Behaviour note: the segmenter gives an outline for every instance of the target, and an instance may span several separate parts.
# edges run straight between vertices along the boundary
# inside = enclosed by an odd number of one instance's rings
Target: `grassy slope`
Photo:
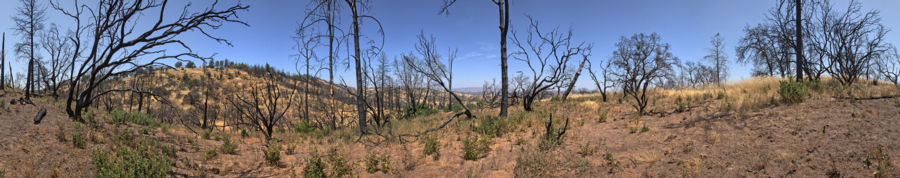
[[[779,78],[746,79],[729,85],[721,99],[716,99],[721,88],[653,91],[652,116],[636,117],[627,97],[620,104],[621,93],[612,93],[609,102],[601,102],[598,94],[576,95],[566,102],[539,101],[534,112],[525,112],[513,107],[507,126],[500,128],[502,134],[491,138],[490,151],[475,160],[463,160],[462,140],[471,136],[487,137],[476,132],[486,127],[482,121],[499,112],[495,107],[475,110],[478,119],[460,119],[429,135],[438,138],[440,158],[423,157],[422,152],[425,146],[422,140],[404,143],[396,137],[369,136],[356,143],[355,129],[349,128],[328,132],[317,130],[310,133],[285,132],[277,134],[282,150],[293,147],[294,154],[281,153],[280,166],[270,167],[264,165],[260,134],[252,133],[250,138],[241,138],[238,133],[224,132],[239,144],[236,154],[220,154],[207,161],[202,161],[205,151],[222,146],[222,142],[204,139],[177,126],[170,129],[154,128],[138,137],[158,139],[163,145],[174,145],[178,150],[173,175],[206,175],[230,177],[265,176],[289,177],[293,174],[301,175],[313,151],[327,156],[330,149],[334,149],[333,155],[345,158],[353,173],[362,177],[464,177],[509,177],[524,173],[544,173],[551,176],[568,177],[578,176],[595,177],[668,177],[681,176],[694,177],[783,176],[822,177],[833,169],[845,176],[861,177],[870,176],[884,164],[887,177],[898,177],[898,158],[879,163],[874,157],[879,147],[888,151],[887,156],[896,158],[900,152],[900,129],[900,100],[888,99],[855,101],[833,99],[838,95],[846,95],[847,91],[828,85],[803,103],[788,105],[781,103],[777,91]],[[61,175],[77,175],[90,177],[94,171],[89,158],[93,149],[109,150],[115,147],[114,136],[127,128],[138,130],[146,127],[132,124],[115,126],[98,114],[100,128],[88,134],[93,138],[85,149],[73,148],[68,142],[58,141],[56,135],[70,136],[73,129],[61,110],[51,109],[45,124],[33,125],[26,120],[35,107],[15,105],[1,115],[3,130],[0,170],[13,177]],[[395,121],[389,126],[393,136],[421,131],[442,123],[450,113],[439,113],[431,115]],[[570,119],[570,128],[559,147],[548,151],[536,151],[550,114],[558,128],[566,118]],[[393,171],[370,174],[365,171],[364,157],[370,153],[387,155]],[[853,96],[876,96],[898,94],[897,89],[891,85],[872,86],[860,83],[852,88]],[[687,112],[676,112],[675,99],[679,97],[691,107]],[[49,102],[36,105],[51,108],[57,105]],[[608,115],[606,122],[598,122],[601,113]],[[326,161],[326,172],[332,173],[330,162]],[[7,101],[15,96],[11,94],[1,99]],[[34,160],[55,160],[47,163]]]

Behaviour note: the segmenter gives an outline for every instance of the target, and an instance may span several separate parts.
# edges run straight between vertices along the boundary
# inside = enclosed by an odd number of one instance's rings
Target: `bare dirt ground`
[[[163,145],[173,145],[178,149],[170,177],[303,177],[303,170],[314,152],[324,155],[333,149],[332,155],[342,156],[352,169],[353,177],[513,177],[524,172],[540,173],[550,177],[866,177],[900,177],[898,154],[900,150],[900,101],[895,99],[845,100],[828,97],[815,97],[799,104],[772,104],[749,111],[736,112],[722,109],[724,99],[695,99],[690,110],[680,113],[671,108],[660,109],[667,114],[636,117],[627,99],[621,105],[613,98],[608,102],[600,102],[597,96],[585,96],[565,102],[540,101],[535,112],[512,111],[511,117],[522,117],[501,136],[493,137],[489,152],[474,160],[464,160],[461,139],[475,135],[471,128],[480,127],[478,119],[461,119],[453,121],[448,127],[430,134],[438,137],[440,158],[424,157],[422,140],[402,143],[397,139],[384,139],[378,136],[368,136],[358,143],[352,127],[324,134],[319,131],[307,133],[284,132],[275,135],[282,148],[279,166],[266,166],[263,157],[264,146],[259,132],[242,139],[237,132],[224,132],[239,144],[235,154],[220,153],[205,162],[202,157],[206,151],[220,147],[223,142],[203,138],[185,128],[173,125],[171,129],[152,128],[138,137],[155,138]],[[33,98],[35,105],[8,104],[10,100],[21,97],[21,93],[7,93],[0,101],[5,102],[0,115],[0,171],[7,177],[94,177],[96,167],[90,161],[95,150],[114,150],[111,138],[125,130],[137,130],[145,126],[130,124],[116,126],[104,120],[102,113],[96,116],[100,126],[96,131],[85,129],[90,138],[85,148],[76,148],[71,144],[73,124],[55,102],[42,102]],[[559,147],[548,151],[535,151],[549,114],[554,114],[555,127],[560,127],[564,118],[570,118],[569,129]],[[431,116],[398,121],[393,126],[396,133],[409,133],[438,125],[450,113],[439,113]],[[387,155],[392,168],[386,172],[367,173],[364,159],[370,153]],[[49,113],[40,124],[34,124],[32,120],[39,107],[46,107]],[[483,109],[476,112],[480,117],[495,114],[497,109]],[[598,122],[600,111],[609,111],[606,123]],[[537,164],[540,170],[531,169],[524,164]],[[288,154],[283,150],[294,146],[294,153]],[[333,173],[329,164],[325,172]],[[672,103],[671,98],[659,102]]]

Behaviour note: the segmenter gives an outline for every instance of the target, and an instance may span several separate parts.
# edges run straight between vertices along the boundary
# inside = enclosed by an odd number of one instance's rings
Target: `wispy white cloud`
[[[457,58],[460,59],[468,59],[472,58],[477,59],[491,58],[495,58],[499,55],[493,54],[486,54],[479,51],[473,51],[465,54],[460,57]]]

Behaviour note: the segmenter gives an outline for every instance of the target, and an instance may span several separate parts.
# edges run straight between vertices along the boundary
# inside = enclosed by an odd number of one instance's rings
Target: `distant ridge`
[[[465,87],[463,88],[457,88],[451,89],[455,92],[470,94],[481,94],[481,93],[483,89],[482,87]]]

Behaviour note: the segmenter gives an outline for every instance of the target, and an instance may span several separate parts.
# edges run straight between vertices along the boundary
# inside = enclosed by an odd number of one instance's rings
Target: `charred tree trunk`
[[[5,74],[6,73],[4,64],[5,65],[6,64],[5,59],[5,32],[3,33],[2,42],[2,48],[0,48],[0,58],[0,90],[4,90],[6,89],[5,80],[6,79]]]
[[[360,40],[359,27],[359,17],[356,0],[347,0],[347,2],[350,7],[353,19],[352,26],[354,45],[354,60],[356,69],[357,97],[357,104],[358,124],[361,134],[364,135],[367,133],[366,126],[366,109],[363,96],[363,89],[364,85],[363,80],[361,62],[361,54],[359,40]]]
[[[507,36],[509,29],[509,0],[500,0],[503,2],[498,2],[500,17],[501,45],[501,73],[502,77],[501,82],[501,110],[499,116],[504,117],[508,116],[508,108],[509,104],[508,97],[509,82],[508,77],[508,67],[507,60],[508,62],[507,49]]]
[[[802,0],[795,0],[796,4],[796,17],[795,21],[796,25],[796,43],[794,47],[796,55],[796,63],[797,81],[803,81],[803,73],[805,65],[802,48],[803,48],[802,33]]]
[[[568,96],[575,86],[575,84],[577,80],[580,76],[583,68],[588,59],[587,56],[584,56],[584,58],[582,62],[580,64],[573,77],[571,82],[569,83],[567,88],[563,94],[562,98],[562,101],[566,101]]]

